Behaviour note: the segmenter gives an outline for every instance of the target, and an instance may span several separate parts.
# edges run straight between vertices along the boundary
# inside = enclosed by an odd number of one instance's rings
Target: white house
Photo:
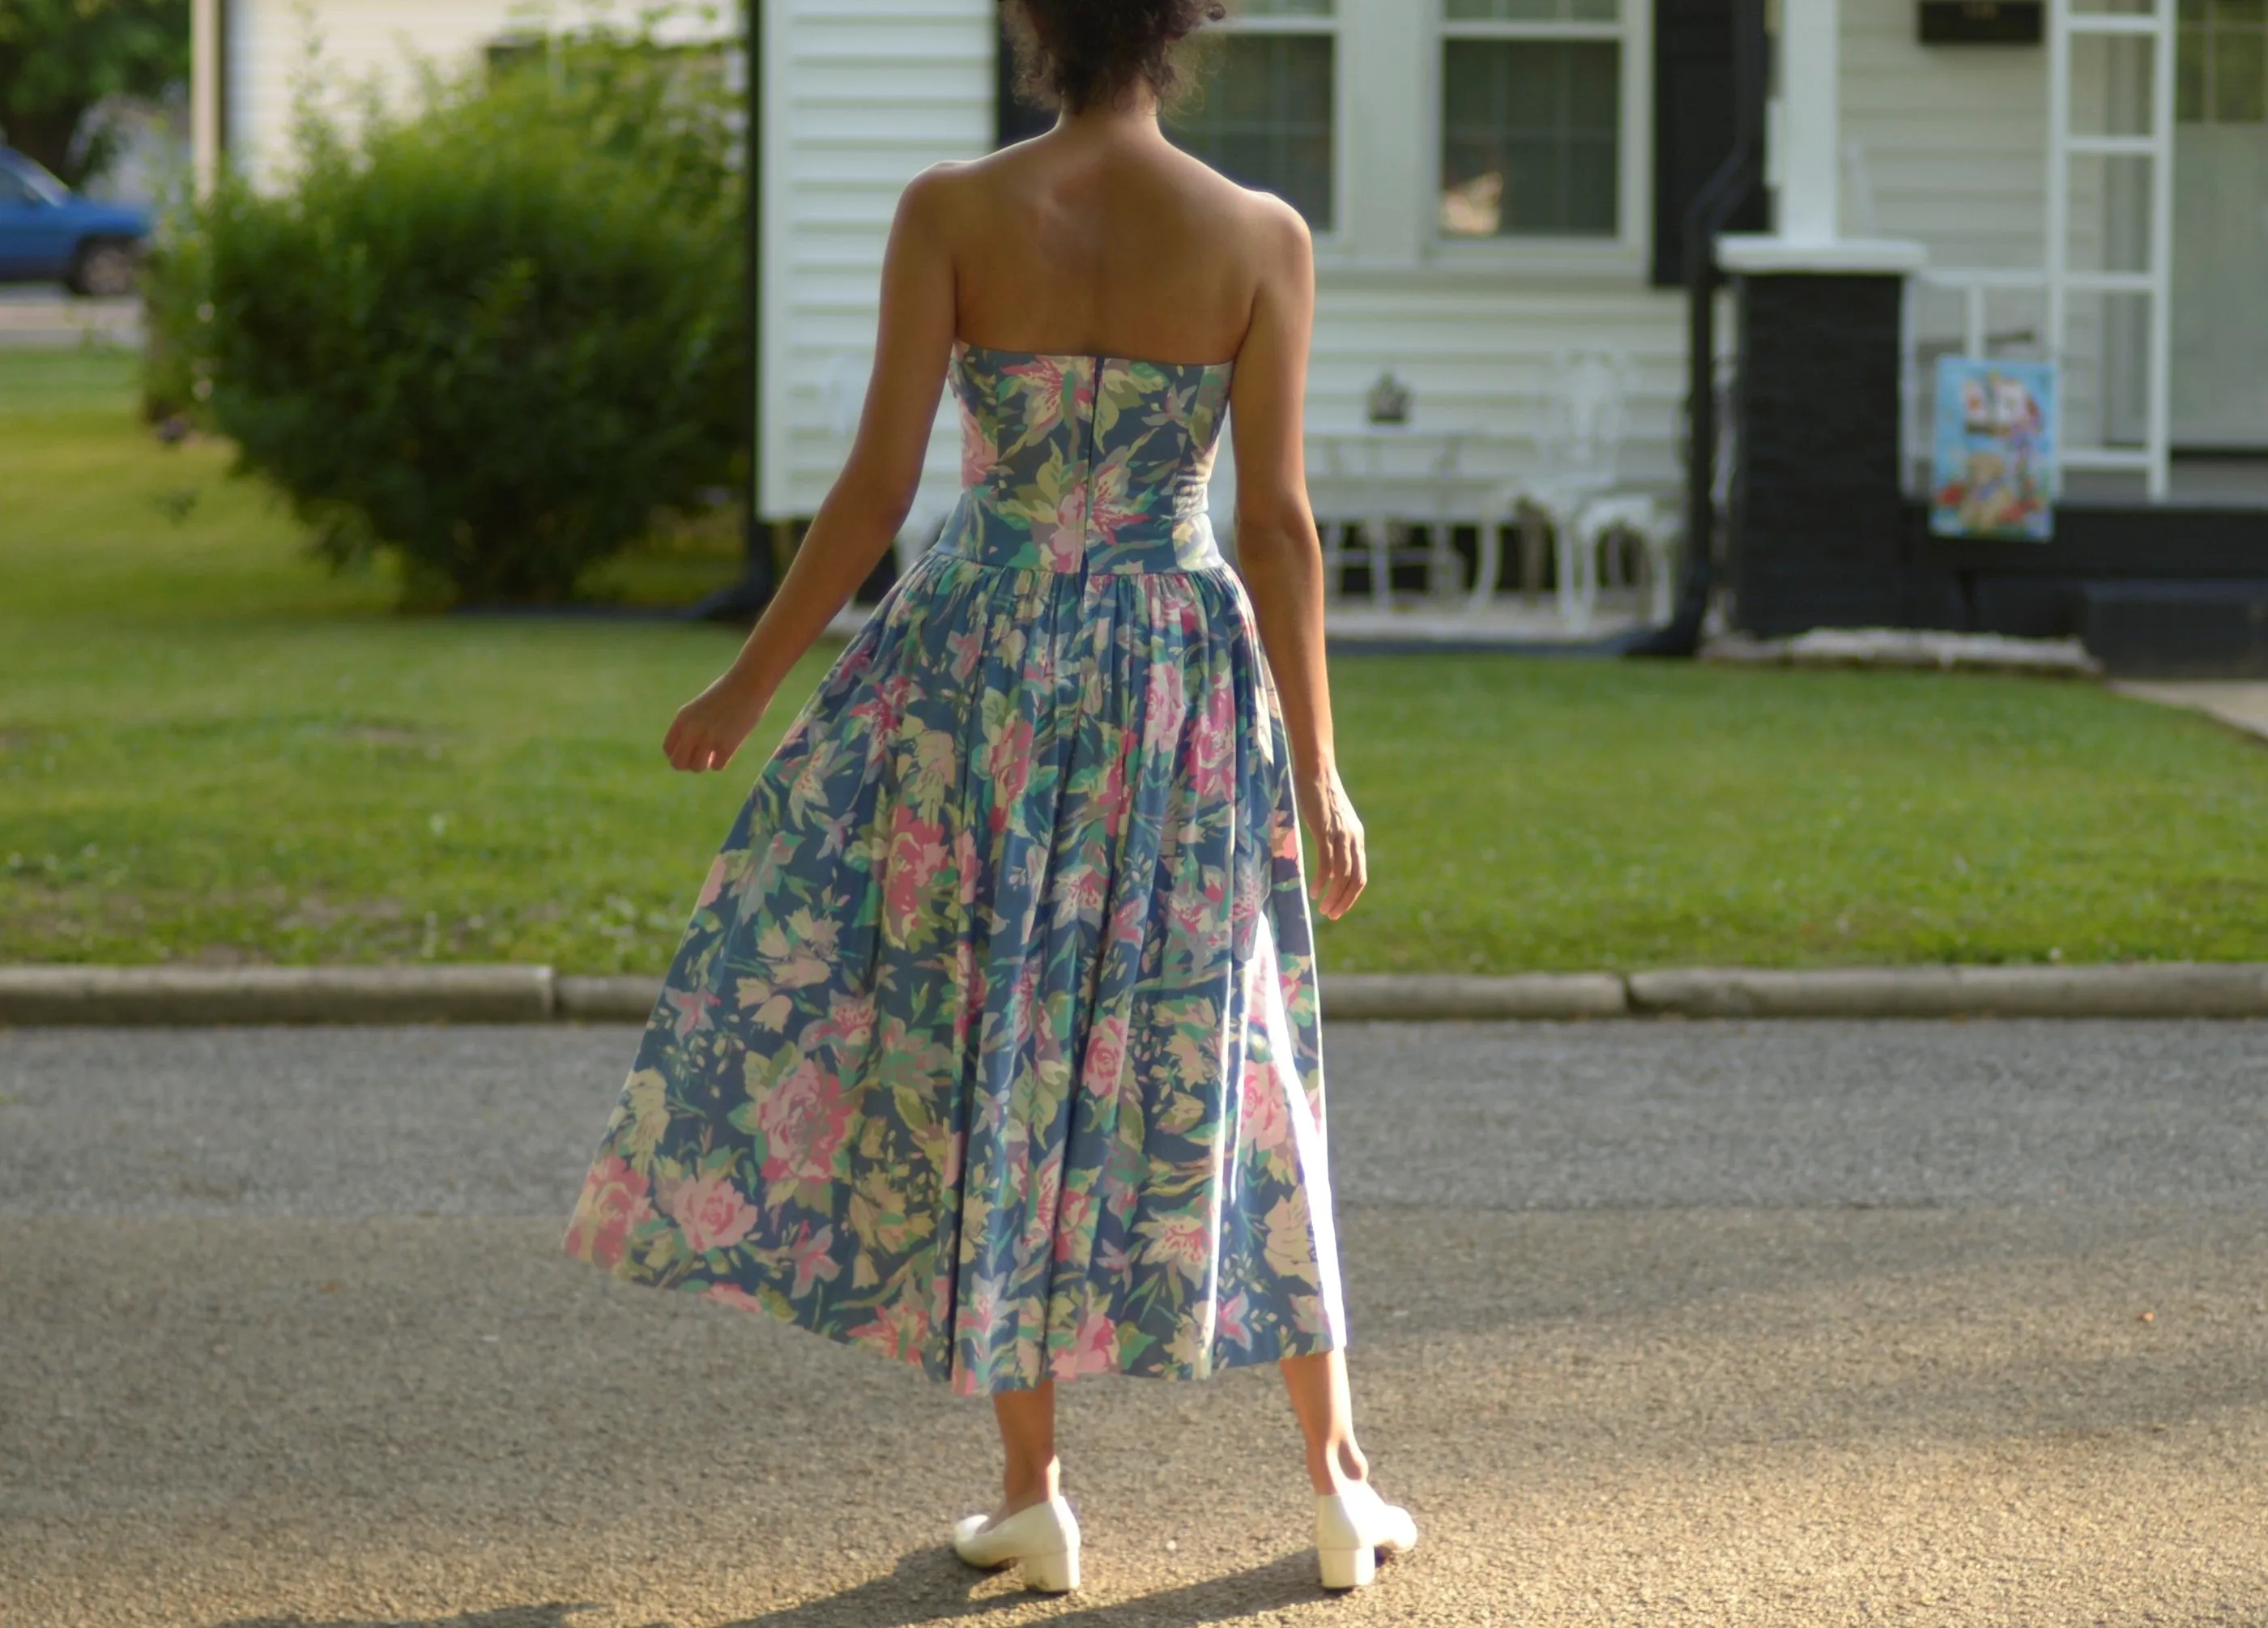
[[[1732,243],[1725,262],[1742,276],[1816,265],[1908,278],[1904,352],[1909,378],[1945,349],[2056,356],[2064,365],[2072,460],[2110,502],[2177,497],[2176,451],[2268,455],[2268,26],[2255,5],[2194,0],[1771,0],[1778,83],[1768,150],[1777,227]],[[1310,416],[1354,420],[1368,387],[1388,369],[1414,389],[1414,418],[1485,424],[1519,438],[1542,424],[1554,357],[1572,346],[1611,348],[1631,361],[1622,478],[1669,494],[1681,485],[1688,298],[1678,279],[1683,210],[1732,141],[1732,26],[1747,0],[1234,0],[1217,63],[1180,138],[1234,174],[1291,196],[1314,228],[1319,276]],[[841,462],[873,342],[878,269],[894,202],[904,180],[932,160],[984,152],[1029,115],[1004,104],[996,0],[765,0],[762,6],[762,298],[761,510],[773,518],[809,513]],[[196,0],[200,151],[263,171],[280,153],[291,81],[312,24],[330,62],[359,69],[400,63],[403,47],[446,60],[584,11],[490,0]],[[957,478],[950,420],[941,412],[925,504],[941,507]]]

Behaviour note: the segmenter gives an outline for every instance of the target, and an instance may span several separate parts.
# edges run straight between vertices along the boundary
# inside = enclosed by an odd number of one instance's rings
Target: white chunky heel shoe
[[[1328,1589],[1351,1589],[1373,1582],[1378,1549],[1398,1554],[1416,1547],[1416,1523],[1405,1509],[1386,1503],[1367,1482],[1351,1484],[1343,1492],[1317,1496],[1317,1543],[1322,1587]]]
[[[1058,1594],[1077,1588],[1079,1580],[1079,1532],[1076,1518],[1067,1501],[1059,1494],[1045,1503],[1033,1505],[993,1525],[987,1526],[988,1515],[966,1516],[955,1525],[954,1545],[960,1557],[971,1565],[990,1569],[1020,1561],[1026,1587]]]

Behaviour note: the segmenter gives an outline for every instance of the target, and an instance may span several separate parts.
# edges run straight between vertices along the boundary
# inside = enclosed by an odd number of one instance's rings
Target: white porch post
[[[1839,232],[1839,0],[1784,0],[1779,8],[1780,115],[1777,135],[1782,144],[1781,184],[1775,203],[1777,236],[1793,244],[1834,242]]]
[[[220,0],[193,0],[191,12],[191,109],[193,175],[195,195],[201,200],[210,195],[218,173],[223,133],[220,104]]]

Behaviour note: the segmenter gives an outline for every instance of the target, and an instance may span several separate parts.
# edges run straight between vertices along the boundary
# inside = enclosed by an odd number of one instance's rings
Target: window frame
[[[1619,0],[1616,21],[1451,19],[1446,0],[1426,0],[1432,13],[1425,73],[1430,189],[1424,233],[1425,257],[1436,264],[1494,266],[1543,271],[1631,273],[1642,278],[1647,274],[1653,202],[1653,0]],[[1621,54],[1618,84],[1616,229],[1610,234],[1507,234],[1484,238],[1451,235],[1440,227],[1439,209],[1445,185],[1446,51],[1450,41],[1468,40],[1607,42],[1616,45]]]
[[[1310,225],[1311,238],[1319,255],[1335,253],[1349,245],[1346,224],[1350,217],[1348,132],[1348,98],[1351,91],[1346,49],[1346,13],[1350,6],[1375,4],[1377,0],[1332,0],[1327,15],[1249,15],[1234,9],[1222,23],[1210,26],[1225,37],[1245,35],[1322,36],[1331,41],[1331,105],[1329,115],[1330,164],[1329,168],[1331,225],[1327,230]]]

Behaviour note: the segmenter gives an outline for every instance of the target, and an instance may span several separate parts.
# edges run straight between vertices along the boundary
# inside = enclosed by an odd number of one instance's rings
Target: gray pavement
[[[0,1031],[0,1624],[646,1628],[652,1624],[1208,1623],[2268,1624],[2268,1024],[1775,1023],[1596,1025],[1334,1024],[1325,1040],[1359,1424],[1381,1485],[1418,1514],[1422,1547],[1346,1599],[1319,1594],[1294,1432],[1272,1374],[1235,1372],[1202,1386],[1088,1380],[1064,1392],[1066,1483],[1087,1530],[1087,1587],[1057,1601],[962,1569],[942,1543],[948,1518],[984,1503],[994,1469],[987,1411],[890,1366],[760,1318],[622,1285],[556,1255],[564,1214],[635,1040],[620,1028]]]

